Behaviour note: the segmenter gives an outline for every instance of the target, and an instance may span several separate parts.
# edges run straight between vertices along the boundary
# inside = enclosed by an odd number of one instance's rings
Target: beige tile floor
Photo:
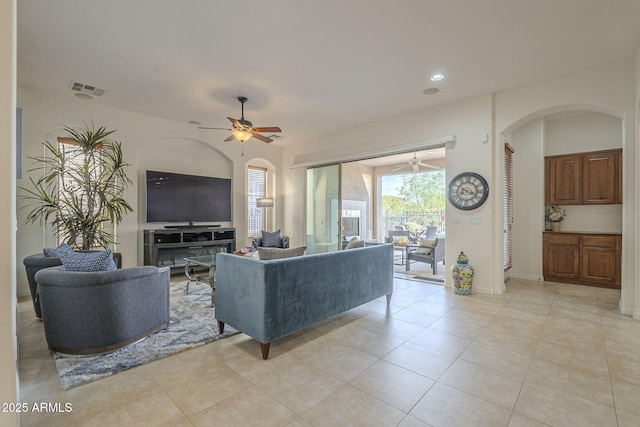
[[[35,319],[29,301],[19,303],[18,321],[22,402],[71,402],[71,413],[24,414],[22,426],[252,426],[534,426],[551,425],[574,426],[640,426],[640,323],[617,312],[620,291],[569,285],[512,280],[502,296],[456,296],[444,287],[396,278],[392,305],[387,307],[383,298],[273,343],[269,361],[261,360],[258,344],[242,334],[191,350],[67,391],[61,390],[51,356],[44,343],[42,323]]]

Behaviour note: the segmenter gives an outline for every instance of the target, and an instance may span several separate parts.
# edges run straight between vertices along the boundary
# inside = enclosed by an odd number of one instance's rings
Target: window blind
[[[507,143],[505,143],[504,150],[504,190],[503,194],[504,230],[504,245],[503,262],[505,271],[512,267],[512,234],[513,212],[513,157],[514,149]]]

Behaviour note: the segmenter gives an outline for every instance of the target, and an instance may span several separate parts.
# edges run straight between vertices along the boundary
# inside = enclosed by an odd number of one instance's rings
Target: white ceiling
[[[18,5],[18,85],[73,97],[70,86],[74,80],[107,90],[103,96],[90,101],[186,123],[192,119],[206,126],[229,127],[227,116],[240,118],[239,96],[248,96],[244,116],[256,126],[281,126],[283,138],[274,144],[296,143],[474,95],[515,87],[633,57],[640,41],[640,0],[375,0],[334,0],[312,1],[288,0],[111,0],[19,0]],[[202,130],[204,139],[228,137],[224,131]],[[428,80],[432,73],[445,73],[446,79],[435,84]],[[424,89],[439,88],[436,95],[423,95]]]

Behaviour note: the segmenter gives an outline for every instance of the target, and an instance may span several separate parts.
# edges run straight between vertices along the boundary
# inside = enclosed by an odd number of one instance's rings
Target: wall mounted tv
[[[191,175],[154,171],[146,171],[146,206],[147,222],[230,222],[232,217],[232,198],[231,179]]]

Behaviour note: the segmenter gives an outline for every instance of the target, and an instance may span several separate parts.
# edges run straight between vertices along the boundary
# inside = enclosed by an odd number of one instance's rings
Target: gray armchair
[[[42,318],[37,285],[35,278],[36,273],[42,269],[62,265],[60,258],[54,257],[46,257],[43,253],[39,253],[28,256],[23,259],[23,264],[24,264],[35,313],[37,318]]]
[[[435,239],[436,237],[438,227],[436,226],[428,226],[424,231],[424,238],[431,240]]]
[[[23,260],[23,264],[24,264],[35,313],[37,318],[42,318],[37,285],[35,278],[36,273],[42,269],[62,265],[62,261],[57,257],[51,257],[45,256],[42,252],[27,256]],[[122,255],[119,253],[114,253],[113,255],[117,268],[121,268],[122,264]]]
[[[289,236],[282,236],[281,239],[281,244],[277,247],[284,248],[289,248],[290,246],[290,240]],[[260,236],[256,236],[253,240],[253,246],[257,248],[257,247],[261,247],[263,246],[262,237]]]
[[[394,236],[395,237],[399,237],[404,236],[408,238],[409,242],[414,242],[413,236],[409,230],[390,230],[387,237],[385,238],[385,242],[388,243],[393,243]]]
[[[407,248],[406,271],[410,271],[411,262],[422,262],[431,264],[434,276],[437,272],[437,263],[445,261],[445,238],[436,238],[435,242],[433,246],[418,246]]]
[[[112,351],[132,343],[161,329],[166,329],[169,325],[169,269],[152,266],[143,266],[109,271],[89,272],[66,271],[63,266],[41,269],[35,276],[37,283],[46,339],[50,350],[61,353],[72,354],[94,354]]]

